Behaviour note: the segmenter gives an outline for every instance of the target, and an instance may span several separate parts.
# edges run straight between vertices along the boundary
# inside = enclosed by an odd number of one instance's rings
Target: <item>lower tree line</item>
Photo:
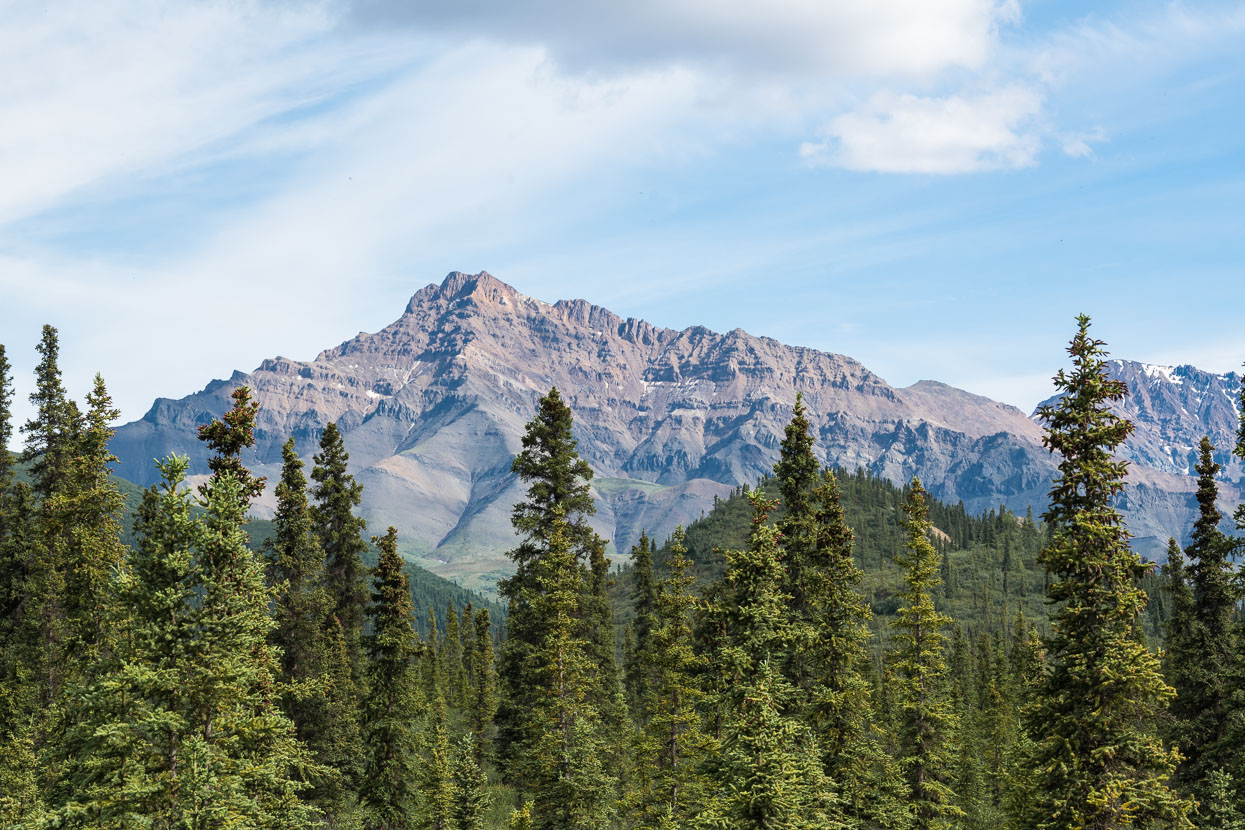
[[[1161,632],[1142,625],[1156,578],[1132,551],[1114,499],[1123,491],[1127,467],[1115,457],[1133,427],[1111,410],[1128,390],[1108,376],[1103,346],[1081,316],[1055,403],[1040,411],[1059,467],[1041,523],[1000,512],[978,521],[931,501],[919,479],[904,487],[902,532],[889,553],[902,581],[880,621],[844,506],[844,480],[819,464],[803,403],[798,396],[771,481],[747,494],[750,527],[739,543],[693,559],[682,528],[661,548],[644,535],[632,550],[625,607],[620,609],[606,543],[592,528],[591,467],[577,455],[570,411],[555,388],[541,399],[511,468],[528,491],[513,511],[515,571],[498,586],[508,609],[498,654],[488,611],[451,607],[420,634],[394,528],[373,539],[378,565],[366,568],[366,524],[354,514],[363,497],[335,425],[325,428],[308,484],[292,439],[285,444],[272,534],[258,550],[248,543],[245,514],[265,485],[241,464],[240,452],[253,444],[257,403],[240,387],[231,410],[199,431],[214,454],[208,480],[192,491],[184,457],[159,462],[163,482],[144,493],[130,548],[121,543],[122,499],[110,479],[108,441],[116,414],[100,379],[80,412],[60,383],[55,330],[45,326],[31,422],[25,425],[27,484],[9,453],[9,368],[0,346],[0,827],[581,829],[713,830],[1075,828],[1245,829],[1245,627],[1234,560],[1240,542],[1222,531],[1212,445],[1204,439],[1197,468],[1199,517],[1184,552],[1172,541],[1163,577]],[[1003,538],[1002,597],[1014,596],[1014,528],[1039,547],[1050,618],[1035,626],[1018,599],[1013,617],[973,628],[952,617],[948,539]]]

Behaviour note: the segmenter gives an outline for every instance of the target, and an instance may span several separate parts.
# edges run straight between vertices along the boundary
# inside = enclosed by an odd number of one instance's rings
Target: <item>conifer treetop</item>
[[[198,437],[217,453],[208,463],[215,481],[228,473],[237,481],[241,500],[248,504],[263,493],[266,478],[254,476],[241,462],[240,457],[242,450],[253,446],[255,442],[255,421],[259,406],[257,401],[252,400],[249,386],[240,386],[230,395],[234,405],[221,418],[199,427]],[[199,490],[206,494],[208,485],[204,484]]]
[[[572,434],[572,414],[555,386],[539,402],[536,415],[528,423],[522,442],[522,449],[512,462],[511,471],[528,485],[526,499],[515,506],[512,515],[512,523],[517,531],[531,540],[546,540],[551,535],[554,513],[560,509],[566,533],[573,550],[587,552],[591,547],[595,535],[584,519],[596,512],[589,490],[593,472],[587,461],[578,456],[576,441]]]

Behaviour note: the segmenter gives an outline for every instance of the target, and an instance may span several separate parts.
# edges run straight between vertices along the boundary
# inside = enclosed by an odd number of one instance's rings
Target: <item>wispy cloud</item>
[[[837,116],[828,124],[826,141],[804,143],[799,151],[807,161],[861,171],[950,174],[1034,165],[1041,141],[1028,129],[1041,110],[1042,94],[1029,86],[1016,85],[972,96],[921,97],[909,94],[878,93],[863,109]]]

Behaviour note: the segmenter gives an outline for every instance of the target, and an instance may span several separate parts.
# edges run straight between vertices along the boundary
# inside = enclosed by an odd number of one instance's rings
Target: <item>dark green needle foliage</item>
[[[41,359],[36,368],[36,388],[29,398],[37,412],[23,427],[26,437],[22,460],[27,462],[34,489],[40,498],[46,499],[70,478],[69,469],[81,423],[81,415],[75,403],[68,398],[59,367],[59,343],[57,330],[49,325],[43,325],[42,337],[37,349]]]
[[[368,596],[366,567],[362,556],[367,547],[363,535],[367,522],[353,513],[362,501],[363,488],[348,472],[348,455],[340,432],[335,423],[328,423],[321,437],[320,452],[315,455],[311,477],[315,484],[312,490],[314,504],[311,510],[312,525],[326,559],[326,582],[333,604],[333,612],[341,626],[356,683],[362,678],[364,667],[362,636]]]
[[[469,726],[474,738],[477,762],[481,762],[487,753],[491,726],[497,707],[496,674],[490,616],[487,609],[480,609],[474,613],[474,670],[472,674],[467,715]]]
[[[532,797],[532,826],[538,830],[575,830],[609,826],[615,798],[613,775],[602,764],[606,754],[599,714],[592,704],[594,667],[577,616],[583,591],[583,571],[575,561],[563,523],[555,518],[544,554],[532,563],[531,615],[533,640],[527,671],[535,693],[522,730],[526,738],[516,777]]]
[[[949,780],[959,722],[947,689],[946,639],[945,630],[952,620],[935,609],[932,592],[940,585],[941,558],[930,541],[931,526],[928,520],[926,495],[919,479],[913,479],[905,509],[908,537],[905,551],[897,560],[906,574],[888,664],[893,673],[899,726],[898,745],[898,765],[907,783],[914,830],[941,830],[958,827],[963,814]]]
[[[753,492],[753,532],[748,549],[725,551],[727,564],[716,613],[724,633],[711,660],[722,676],[715,708],[723,714],[721,749],[706,765],[714,787],[708,807],[697,820],[696,826],[766,830],[839,827],[829,782],[824,777],[813,731],[788,713],[796,691],[779,670],[791,645],[792,629],[784,611],[790,598],[782,589],[782,573],[777,530],[766,520],[776,504]]]
[[[209,461],[213,481],[230,474],[238,485],[241,497],[247,505],[264,492],[265,478],[254,476],[241,462],[241,452],[255,444],[255,421],[259,406],[252,398],[249,387],[240,386],[231,393],[232,407],[220,418],[200,427],[198,432],[199,438],[217,453]],[[201,485],[200,492],[205,493],[210,484]]]
[[[367,640],[368,661],[367,694],[363,703],[365,766],[359,799],[367,812],[366,827],[370,830],[411,830],[419,826],[419,796],[418,759],[420,728],[425,706],[415,662],[419,652],[409,585],[398,553],[396,529],[390,527],[386,536],[374,539],[381,553],[374,577],[373,602],[369,612],[371,633]]]
[[[532,674],[538,642],[544,638],[549,622],[536,611],[545,589],[536,576],[539,565],[552,548],[551,535],[556,525],[579,576],[578,595],[570,615],[577,623],[576,640],[583,643],[584,654],[596,667],[584,677],[594,720],[605,720],[617,738],[609,752],[617,761],[625,714],[615,657],[614,633],[608,596],[608,561],[604,555],[604,543],[586,521],[596,511],[588,488],[593,471],[576,451],[571,412],[555,388],[541,398],[522,439],[522,449],[510,468],[528,488],[525,500],[514,507],[511,521],[522,541],[509,555],[516,565],[514,575],[500,582],[500,593],[508,602],[507,635],[501,651],[498,671],[499,703],[496,716],[497,759],[507,779],[515,780],[517,755],[539,737],[529,731],[530,715],[544,686]],[[538,809],[532,818],[541,820]]]
[[[267,609],[273,593],[266,587],[261,561],[247,548],[242,516],[246,503],[232,474],[223,474],[208,486],[201,517],[192,516],[189,494],[182,486],[186,460],[173,457],[162,464],[163,486],[149,490],[139,513],[139,547],[116,589],[121,601],[110,606],[116,614],[117,645],[103,658],[95,680],[69,694],[69,729],[59,749],[64,773],[53,795],[58,827],[225,827],[301,828],[315,825],[315,813],[302,802],[294,772],[313,763],[274,698],[276,659],[266,640],[272,624]]]
[[[654,829],[683,826],[702,811],[708,787],[701,768],[712,749],[713,742],[704,732],[700,705],[705,696],[696,679],[706,668],[704,658],[694,651],[692,612],[696,601],[692,592],[693,578],[683,544],[683,529],[677,527],[671,541],[666,576],[653,586],[651,621],[647,646],[639,656],[647,690],[636,716],[644,724],[636,760],[639,772],[632,798],[638,826]]]
[[[284,444],[282,475],[276,487],[277,507],[273,522],[274,534],[266,543],[269,578],[276,592],[273,614],[275,624],[271,639],[281,655],[282,708],[293,722],[300,738],[327,774],[313,780],[303,799],[324,811],[326,826],[339,829],[359,824],[352,793],[361,772],[362,749],[358,720],[359,693],[351,675],[345,642],[324,577],[324,556],[312,528],[302,462],[294,451],[293,437]]]
[[[1238,596],[1232,559],[1232,541],[1218,528],[1222,517],[1216,506],[1218,487],[1215,478],[1221,467],[1213,460],[1213,445],[1204,436],[1199,447],[1197,503],[1199,510],[1186,553],[1190,560],[1188,578],[1191,601],[1191,615],[1182,596],[1176,596],[1171,621],[1180,628],[1170,646],[1173,671],[1167,675],[1176,692],[1171,711],[1178,731],[1177,746],[1185,757],[1177,772],[1177,781],[1200,799],[1205,799],[1209,773],[1228,765],[1233,749],[1226,740],[1230,713],[1230,691],[1227,681],[1236,647],[1234,621]],[[1173,595],[1179,590],[1179,574],[1172,578]]]
[[[487,790],[488,781],[476,758],[474,741],[469,736],[463,736],[456,746],[452,770],[452,794],[453,802],[452,813],[454,830],[485,830],[485,817],[493,801]]]
[[[1050,494],[1051,506],[1043,517],[1052,527],[1052,539],[1039,558],[1051,576],[1052,630],[1047,649],[1048,667],[1028,723],[1034,744],[1030,767],[1035,791],[1025,825],[1036,829],[1189,827],[1189,804],[1173,792],[1168,781],[1180,757],[1157,737],[1157,724],[1173,693],[1160,674],[1158,661],[1138,636],[1138,620],[1147,599],[1137,583],[1149,570],[1127,546],[1128,533],[1112,501],[1124,488],[1126,465],[1113,455],[1132,431],[1132,424],[1113,413],[1110,406],[1127,396],[1125,384],[1108,377],[1103,343],[1089,336],[1089,318],[1082,315],[1068,351],[1074,364],[1070,373],[1061,369],[1055,379],[1061,400],[1038,411],[1047,428],[1044,444],[1061,459]]]

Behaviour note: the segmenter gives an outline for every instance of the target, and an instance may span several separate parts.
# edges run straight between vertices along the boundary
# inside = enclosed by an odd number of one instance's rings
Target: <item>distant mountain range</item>
[[[279,471],[281,443],[291,434],[309,464],[324,425],[335,420],[343,431],[354,473],[365,486],[364,513],[373,529],[398,526],[404,552],[438,573],[487,591],[508,570],[509,514],[522,491],[508,468],[539,396],[556,384],[572,408],[580,452],[594,468],[598,531],[625,552],[643,529],[659,537],[711,507],[715,498],[770,471],[797,392],[803,392],[823,460],[848,469],[862,467],[899,483],[917,474],[936,497],[979,511],[1002,503],[1017,511],[1042,509],[1055,461],[1041,445],[1042,427],[1019,409],[930,380],[896,389],[850,357],[787,345],[736,329],[723,335],[698,326],[676,331],[618,315],[580,299],[547,303],[525,296],[491,275],[454,273],[416,293],[399,319],[378,333],[362,333],[306,362],[277,357],[179,400],[158,399],[143,418],[119,428],[113,445],[123,477],[145,484],[155,478],[150,459],[175,451],[190,454],[193,469],[206,470],[206,454],[195,429],[228,409],[231,389],[246,383],[261,403],[256,445],[244,460],[274,481]],[[1160,551],[1169,535],[1184,536],[1191,516],[1191,460],[1202,431],[1209,429],[1226,462],[1236,420],[1237,376],[1116,361],[1112,367],[1135,392],[1122,409],[1138,426],[1126,456],[1135,463],[1125,506],[1138,548],[1150,554]],[[1226,469],[1225,506],[1238,495],[1242,468],[1233,460]],[[259,509],[271,509],[271,492]]]

